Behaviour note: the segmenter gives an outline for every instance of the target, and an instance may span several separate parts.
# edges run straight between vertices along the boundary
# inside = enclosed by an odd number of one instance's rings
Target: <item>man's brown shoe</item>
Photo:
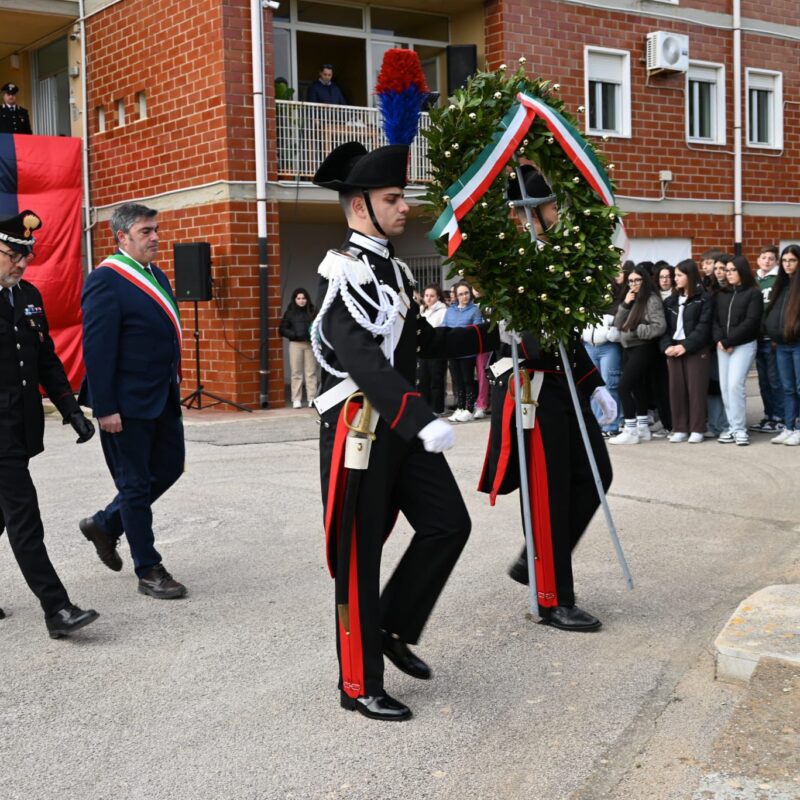
[[[186,595],[187,591],[185,586],[172,578],[172,577],[160,563],[143,576],[139,578],[138,588],[138,592],[158,599],[173,599],[182,597]]]
[[[93,544],[102,563],[112,570],[117,572],[121,571],[123,563],[117,549],[120,539],[116,539],[95,523],[93,517],[83,519],[79,523],[79,527],[85,538]]]

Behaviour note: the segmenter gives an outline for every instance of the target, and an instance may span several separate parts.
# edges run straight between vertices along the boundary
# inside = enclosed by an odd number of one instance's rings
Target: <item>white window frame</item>
[[[587,135],[596,136],[605,136],[611,138],[628,138],[632,136],[630,51],[591,46],[584,46],[584,81],[585,131]],[[617,58],[621,61],[620,78],[620,106],[617,130],[595,130],[590,127],[590,111],[593,100],[590,96],[590,81],[601,80],[603,76],[597,76],[590,74],[590,59],[593,54],[604,56],[612,56]]]
[[[685,91],[686,98],[685,107],[685,129],[687,142],[698,144],[726,145],[726,77],[724,64],[701,61],[690,61],[689,68],[686,74]],[[712,137],[706,138],[693,136],[690,127],[690,105],[692,101],[690,81],[701,81],[713,84],[712,97]]]
[[[784,145],[783,114],[783,73],[771,70],[747,68],[745,84],[747,146],[756,149],[782,150]],[[750,89],[764,89],[772,92],[772,116],[769,143],[752,142],[750,126],[751,111],[750,104]]]

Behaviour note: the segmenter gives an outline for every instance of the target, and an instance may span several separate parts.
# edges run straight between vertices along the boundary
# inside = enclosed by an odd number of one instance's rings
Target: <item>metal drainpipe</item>
[[[84,226],[85,248],[88,272],[94,268],[93,261],[90,180],[89,175],[89,106],[87,68],[87,52],[85,14],[85,0],[79,0],[79,30],[81,46],[81,83],[83,98],[82,155]]]
[[[742,72],[741,49],[741,0],[732,0],[733,6],[733,69],[734,99],[734,255],[742,255],[743,227],[742,155]]]
[[[259,347],[260,408],[268,407],[268,346],[269,338],[268,295],[267,230],[266,190],[266,148],[264,90],[263,15],[261,0],[250,0],[253,86],[253,106],[256,172],[256,189],[259,268],[260,328]]]

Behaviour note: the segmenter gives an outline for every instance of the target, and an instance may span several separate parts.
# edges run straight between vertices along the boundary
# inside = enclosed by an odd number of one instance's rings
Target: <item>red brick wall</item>
[[[191,4],[174,0],[124,0],[95,15],[87,20],[92,205],[102,206],[222,181],[255,181],[249,3],[244,0],[195,0]],[[255,202],[211,202],[206,205],[160,213],[162,248],[159,263],[172,278],[172,243],[206,241],[211,242],[216,299],[200,305],[202,377],[207,390],[256,408],[259,401],[259,274]],[[281,340],[276,331],[280,316],[280,255],[277,237],[277,208],[270,208],[271,223],[268,230],[270,333],[268,345],[270,405],[283,404],[284,396]],[[195,380],[192,303],[181,303],[184,332],[183,364],[186,387],[193,388]],[[98,226],[93,237],[97,261],[114,246],[107,225]],[[136,93],[142,91],[147,95],[147,118],[139,120],[136,111]],[[125,98],[126,126],[119,126],[115,111],[118,98]],[[99,133],[95,107],[105,106],[107,131]],[[271,28],[265,38],[271,48]]]
[[[616,167],[613,174],[619,196],[659,197],[658,170],[671,169],[675,178],[669,187],[669,197],[733,200],[733,113],[732,32],[650,17],[643,13],[620,13],[544,0],[532,4],[524,0],[491,0],[486,6],[487,59],[493,68],[503,62],[515,66],[519,56],[526,56],[530,75],[541,75],[561,84],[561,95],[583,126],[586,118],[576,110],[584,103],[584,45],[594,45],[631,52],[632,138],[611,139],[600,145]],[[791,102],[784,109],[784,152],[778,159],[774,152],[743,147],[744,201],[796,201],[796,176],[800,169],[800,105],[791,101],[800,94],[800,71],[794,42],[747,33],[743,34],[743,66],[783,71],[784,98]],[[726,69],[727,140],[724,146],[686,144],[684,74],[647,77],[644,62],[646,33],[655,30],[671,30],[689,35],[691,59],[723,63]],[[763,4],[748,2],[744,13],[763,19],[768,15],[775,22],[800,24],[800,8],[794,0],[780,0],[765,13]],[[632,228],[639,236],[665,235],[656,231],[673,224],[677,217],[647,214],[631,218]],[[765,228],[745,218],[745,233],[757,234],[758,244],[787,227],[781,220],[768,220]],[[691,0],[680,7],[730,13],[729,0]],[[732,241],[733,218],[715,217],[715,227]],[[698,216],[698,241],[715,234],[703,231],[708,222]],[[745,240],[745,248],[756,246]]]

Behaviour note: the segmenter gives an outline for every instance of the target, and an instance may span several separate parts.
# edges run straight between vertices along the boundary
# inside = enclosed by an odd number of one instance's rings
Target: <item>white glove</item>
[[[417,435],[422,440],[425,450],[432,453],[440,453],[453,447],[455,443],[455,436],[453,428],[450,424],[441,419],[436,419],[421,429]]]
[[[602,425],[608,425],[615,421],[618,413],[617,404],[606,387],[600,386],[595,389],[590,398],[595,401],[600,408],[603,416],[597,421]]]
[[[518,345],[521,341],[521,337],[518,333],[507,327],[507,323],[505,321],[501,321],[498,326],[499,336],[501,342],[510,345],[515,341]]]

